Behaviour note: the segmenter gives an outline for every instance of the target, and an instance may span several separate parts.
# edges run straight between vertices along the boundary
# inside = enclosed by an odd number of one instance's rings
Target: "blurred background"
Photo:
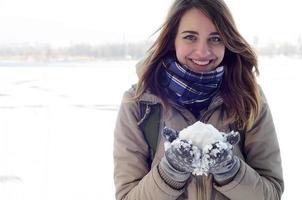
[[[159,28],[165,17],[172,0],[111,0],[0,0],[0,199],[6,200],[103,199],[114,199],[112,147],[113,143],[113,131],[117,112],[123,92],[137,81],[134,67],[156,37],[155,31]],[[258,80],[264,91],[271,107],[278,135],[284,167],[285,191],[283,199],[295,199],[299,194],[298,182],[302,177],[299,172],[299,164],[295,155],[301,152],[299,147],[302,137],[299,133],[299,122],[301,111],[301,93],[298,88],[302,83],[302,26],[298,25],[302,15],[300,11],[301,6],[299,0],[255,0],[251,1],[225,0],[232,12],[239,30],[258,53],[260,73]]]

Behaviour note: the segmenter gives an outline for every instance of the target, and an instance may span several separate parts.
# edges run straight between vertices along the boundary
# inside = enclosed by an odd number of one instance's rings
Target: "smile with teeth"
[[[211,61],[212,60],[202,61],[192,59],[192,62],[198,65],[206,65],[210,63]]]

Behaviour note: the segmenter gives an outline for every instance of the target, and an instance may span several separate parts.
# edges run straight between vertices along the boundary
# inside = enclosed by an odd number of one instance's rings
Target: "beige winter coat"
[[[121,105],[116,123],[114,138],[114,178],[116,189],[116,200],[174,200],[178,199],[201,200],[224,200],[228,199],[237,200],[276,200],[280,199],[284,189],[280,152],[277,138],[270,110],[264,97],[263,96],[262,111],[250,132],[245,133],[243,144],[237,144],[234,149],[234,154],[240,158],[241,162],[241,166],[239,171],[231,182],[226,185],[220,186],[216,185],[211,175],[207,176],[192,176],[189,180],[187,186],[182,190],[175,190],[168,186],[162,179],[159,174],[157,166],[164,155],[163,137],[161,137],[159,143],[158,148],[153,161],[151,169],[149,169],[147,160],[148,154],[148,147],[142,133],[137,124],[140,118],[138,102],[123,101]],[[229,125],[223,125],[221,118],[221,110],[222,98],[215,97],[208,110],[202,112],[200,119],[196,119],[189,111],[183,108],[174,106],[168,111],[162,113],[161,122],[161,126],[165,125],[176,130],[180,130],[192,124],[198,120],[211,124],[221,131],[227,132],[230,130]],[[140,100],[159,103],[159,99],[154,95],[145,93]],[[131,89],[124,94],[124,100],[135,92]]]

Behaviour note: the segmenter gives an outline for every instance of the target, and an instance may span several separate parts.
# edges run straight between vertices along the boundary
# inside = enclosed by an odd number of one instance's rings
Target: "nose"
[[[198,43],[196,43],[195,48],[195,53],[201,57],[202,58],[207,57],[211,55],[211,49],[207,41],[202,41]]]

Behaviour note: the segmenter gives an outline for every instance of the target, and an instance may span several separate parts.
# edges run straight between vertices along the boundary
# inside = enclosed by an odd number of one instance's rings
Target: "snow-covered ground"
[[[134,66],[136,61],[106,61],[90,63],[71,63],[35,64],[27,66],[20,64],[0,63],[0,200],[53,200],[114,199],[112,147],[113,143],[113,130],[118,107],[123,93],[136,79]],[[260,58],[261,75],[259,80],[270,104],[277,130],[282,154],[286,188],[283,199],[295,199],[299,194],[299,188],[298,181],[301,180],[299,156],[302,137],[300,133],[299,121],[302,110],[300,104],[302,100],[299,86],[302,87],[302,59],[297,59],[282,57],[274,58]]]

